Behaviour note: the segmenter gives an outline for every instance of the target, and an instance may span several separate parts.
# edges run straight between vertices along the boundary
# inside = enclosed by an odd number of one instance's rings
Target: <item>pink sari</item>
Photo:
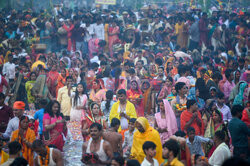
[[[64,135],[66,138],[67,132],[63,131],[63,123],[58,123],[60,124],[56,124],[56,126],[52,129],[49,132],[49,140],[45,140],[45,138],[44,137],[44,142],[46,146],[53,144],[51,145],[55,145],[60,151],[63,151],[64,142]],[[61,116],[57,117],[52,117],[47,113],[45,113],[43,119],[43,129],[45,129],[45,126],[48,125],[54,124],[57,120],[62,120],[62,118]]]
[[[163,102],[164,102],[165,112],[165,119],[162,119],[161,116],[160,112],[156,113],[155,116],[156,122],[158,126],[158,127],[162,129],[167,128],[168,132],[160,133],[161,140],[162,144],[166,142],[165,141],[171,136],[174,135],[175,132],[178,131],[176,118],[173,110],[172,109],[171,105],[169,104],[168,100],[164,99]]]
[[[118,34],[114,35],[109,35],[108,39],[109,43],[108,42],[109,46],[109,49],[111,57],[113,57],[113,46],[119,39],[119,38]],[[109,34],[112,34],[119,33],[120,29],[119,30],[119,26],[115,26],[117,27],[109,27]]]
[[[95,102],[98,102],[96,103],[101,104],[102,101],[106,100],[106,89],[101,89],[97,92],[96,92],[92,89],[90,92],[90,97],[89,98]]]

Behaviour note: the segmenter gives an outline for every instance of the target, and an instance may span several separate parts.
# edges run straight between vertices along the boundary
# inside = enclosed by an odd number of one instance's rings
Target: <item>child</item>
[[[208,139],[210,138],[205,138],[200,136],[196,136],[195,133],[195,129],[193,127],[189,127],[187,130],[188,137],[186,141],[186,143],[190,151],[190,153],[191,155],[196,154],[200,154],[198,155],[204,156],[204,153],[202,149],[202,143],[207,143],[211,142],[212,144],[212,140]]]
[[[125,137],[123,145],[123,149],[125,149],[124,156],[126,158],[128,158],[130,155],[130,153],[133,141],[133,135],[135,131],[135,124],[136,120],[135,118],[131,118],[129,121],[129,127],[128,125],[129,130],[128,130],[124,133],[124,137]]]
[[[142,147],[144,152],[146,156],[141,164],[141,166],[159,166],[159,164],[157,160],[155,159],[154,158],[156,154],[156,147],[155,143],[154,143],[150,141],[146,141],[143,145],[143,147]]]

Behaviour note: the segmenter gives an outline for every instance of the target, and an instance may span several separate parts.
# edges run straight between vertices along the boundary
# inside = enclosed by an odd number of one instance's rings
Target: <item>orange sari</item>
[[[183,111],[180,118],[181,124],[181,130],[187,132],[184,129],[187,122],[189,122],[193,115],[193,113],[187,110]],[[204,134],[204,124],[202,119],[201,116],[200,112],[198,112],[198,117],[200,120],[202,124],[201,127],[197,124],[196,120],[194,120],[192,124],[190,126],[194,128],[195,130],[195,134],[198,135],[203,136]]]
[[[59,73],[57,81],[56,94],[56,98],[58,94],[58,90],[63,87],[65,86],[66,80],[67,75],[68,77],[68,71],[66,70],[67,71],[66,76],[66,77],[62,77],[61,73],[60,75]]]
[[[22,141],[20,136],[19,135],[19,129],[18,129],[13,132],[12,131],[11,141],[15,141],[15,140],[19,142],[22,146],[22,152],[23,156],[28,162],[30,166],[33,166],[33,152],[31,148],[30,148]],[[31,129],[29,127],[24,135],[25,139],[30,143],[34,143],[32,142],[35,141],[36,137],[35,136],[35,132]]]

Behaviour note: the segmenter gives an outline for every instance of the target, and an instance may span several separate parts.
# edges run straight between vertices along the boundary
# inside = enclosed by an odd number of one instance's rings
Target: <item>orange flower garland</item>
[[[40,156],[39,155],[40,161],[41,166],[48,166],[49,164],[49,162],[50,150],[48,146],[46,146],[47,153],[45,159],[45,160],[44,162],[44,157]]]

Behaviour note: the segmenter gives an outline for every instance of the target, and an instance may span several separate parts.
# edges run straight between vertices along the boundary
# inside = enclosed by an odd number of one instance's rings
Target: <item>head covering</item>
[[[156,154],[155,159],[157,159],[159,164],[163,162],[162,155],[162,146],[160,137],[159,133],[155,129],[150,126],[148,120],[144,117],[140,117],[135,121],[140,124],[141,124],[145,131],[145,132],[142,133],[137,130],[138,131],[135,131],[133,139],[133,144],[131,150],[131,156],[137,160],[141,163],[145,157],[145,154],[142,148],[143,144],[147,141],[151,141],[155,143],[156,145]]]
[[[243,96],[245,88],[249,85],[245,82],[244,82],[240,84],[239,92],[236,96],[234,100],[233,105],[243,105],[243,104],[244,94]]]
[[[17,109],[24,110],[25,108],[25,103],[21,101],[16,101],[15,103],[14,101],[13,108],[13,109]]]
[[[178,131],[177,123],[176,118],[176,117],[172,108],[168,100],[165,99],[163,100],[165,109],[165,114],[166,120],[168,124],[168,135],[170,136],[174,135],[174,133]]]

